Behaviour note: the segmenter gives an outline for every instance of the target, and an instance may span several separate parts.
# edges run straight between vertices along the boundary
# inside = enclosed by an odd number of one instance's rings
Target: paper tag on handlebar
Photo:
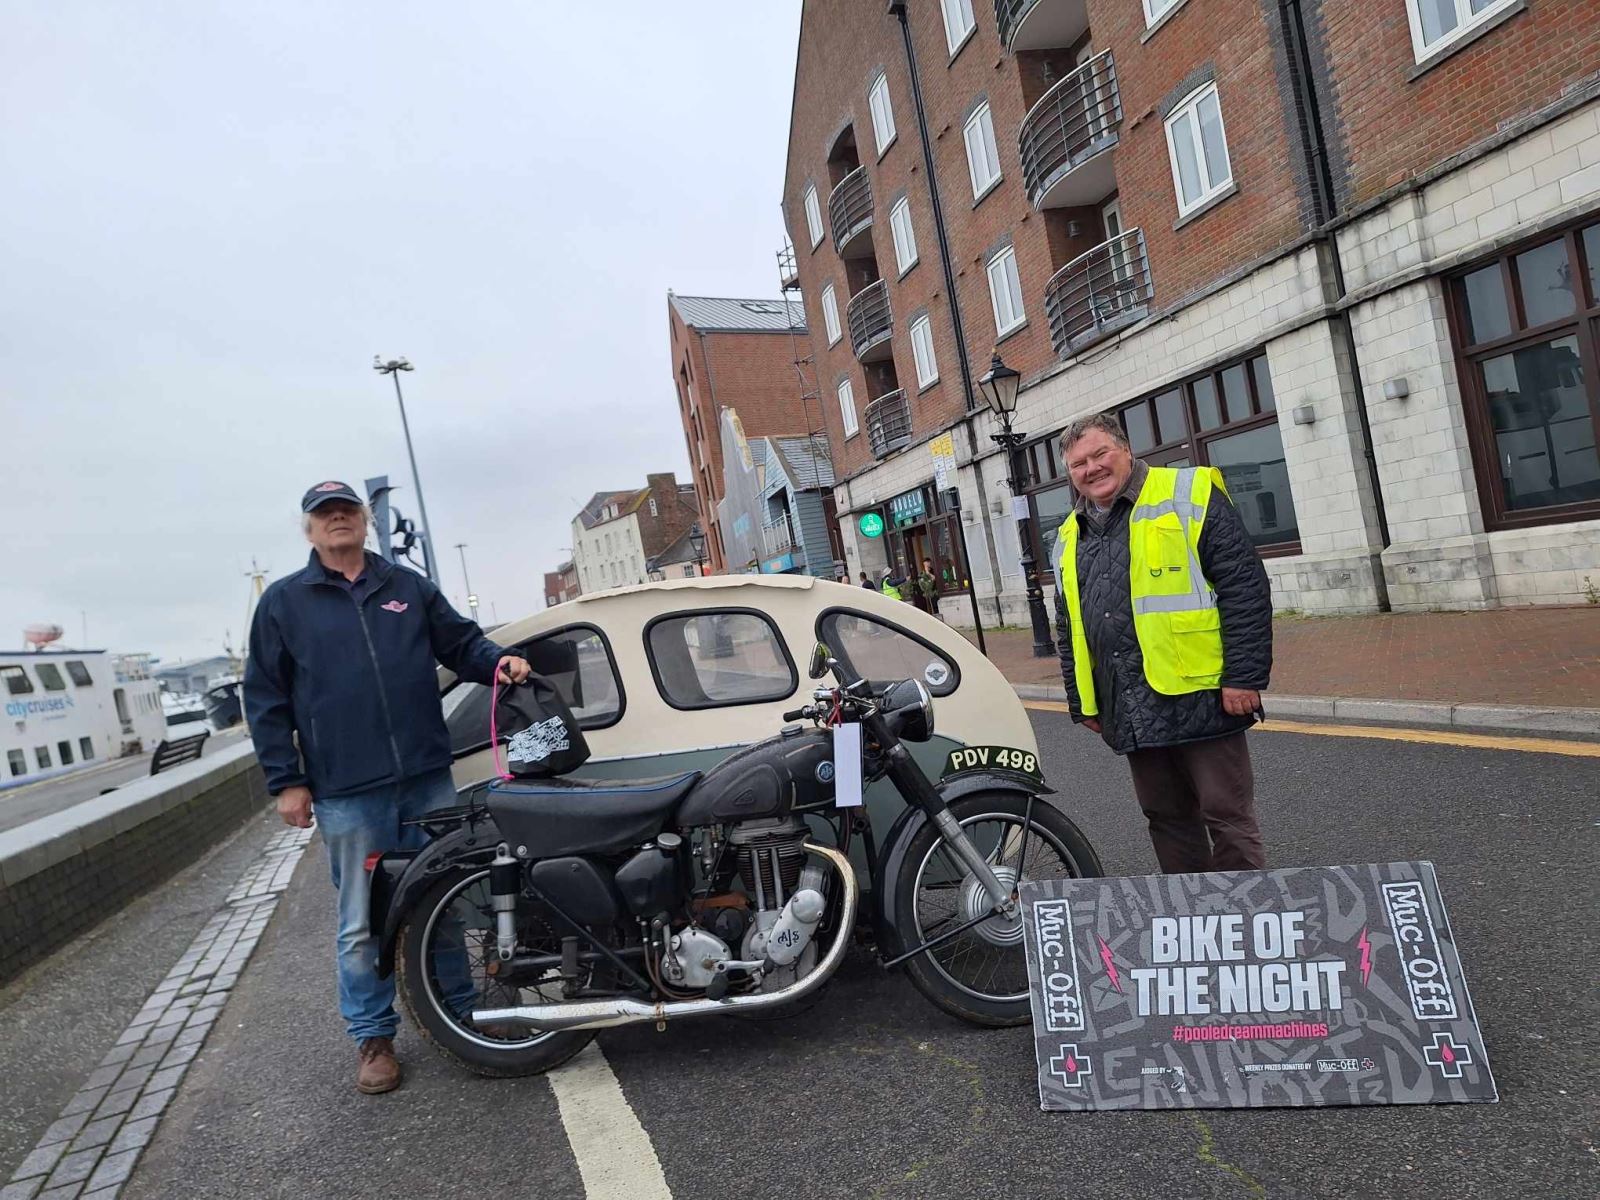
[[[834,727],[833,735],[835,802],[839,808],[861,806],[863,802],[862,751],[861,725],[854,723],[845,723]]]

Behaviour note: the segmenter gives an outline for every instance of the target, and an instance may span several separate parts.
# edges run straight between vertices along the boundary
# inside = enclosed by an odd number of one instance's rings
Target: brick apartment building
[[[1138,454],[1150,463],[1216,465],[1269,565],[1278,606],[1325,612],[1580,601],[1600,562],[1600,0],[910,0],[909,4],[809,0],[800,32],[783,204],[808,318],[836,472],[836,501],[851,572],[933,555],[1014,621],[1024,620],[1019,536],[996,422],[973,393],[995,350],[1024,378],[1014,426],[1035,439],[1024,451],[1025,530],[1049,583],[1056,530],[1071,501],[1052,441],[1075,416],[1116,410]],[[951,433],[962,513],[944,511],[930,450]],[[883,518],[883,537],[858,532],[867,512]],[[972,561],[959,563],[962,526]]]
[[[678,296],[668,292],[672,369],[697,500],[706,525],[710,572],[727,572],[726,545],[717,507],[724,497],[724,466],[721,433],[721,410],[733,408],[750,437],[805,435],[821,431],[822,414],[808,360],[811,350],[801,306],[791,301]]]
[[[581,594],[576,567],[571,561],[559,565],[555,571],[544,573],[544,587],[546,607],[553,607],[558,604],[574,599]]]
[[[581,595],[611,588],[647,582],[649,562],[672,547],[698,519],[695,491],[689,484],[678,484],[673,473],[649,474],[644,489],[596,493],[572,519],[572,568]]]

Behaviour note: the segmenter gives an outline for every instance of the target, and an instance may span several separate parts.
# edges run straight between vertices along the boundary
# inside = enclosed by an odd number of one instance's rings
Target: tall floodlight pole
[[[396,393],[413,479],[423,531],[422,535],[425,567],[428,576],[437,586],[440,582],[434,554],[430,523],[428,519],[407,420],[398,373],[415,369],[404,356],[386,361],[375,354],[373,366],[378,372],[392,377]]]
[[[471,588],[464,551],[467,544],[458,542],[455,546],[460,554],[463,576],[467,594],[467,603],[474,622],[478,620],[478,598]]]

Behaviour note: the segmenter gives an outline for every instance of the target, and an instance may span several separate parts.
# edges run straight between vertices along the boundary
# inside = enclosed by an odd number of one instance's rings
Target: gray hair
[[[365,528],[371,529],[373,525],[373,517],[368,505],[363,503],[358,506]],[[311,512],[302,513],[301,524],[303,534],[309,535],[311,528]]]
[[[1064,460],[1074,444],[1093,431],[1103,432],[1115,443],[1125,448],[1131,447],[1128,438],[1119,419],[1110,412],[1099,412],[1078,418],[1069,424],[1061,435],[1059,445],[1061,455]]]

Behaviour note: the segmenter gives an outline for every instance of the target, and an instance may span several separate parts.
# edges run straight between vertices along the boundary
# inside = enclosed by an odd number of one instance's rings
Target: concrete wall
[[[265,806],[269,797],[251,745],[247,742],[160,775],[127,784],[110,793],[0,835],[0,983],[4,983],[193,861],[200,853],[229,835]]]

